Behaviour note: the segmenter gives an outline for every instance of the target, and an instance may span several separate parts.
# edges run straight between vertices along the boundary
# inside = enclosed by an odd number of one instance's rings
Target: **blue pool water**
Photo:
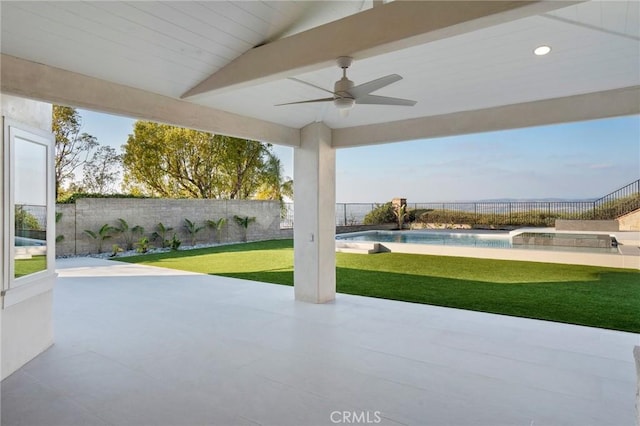
[[[337,235],[336,240],[371,242],[407,243],[416,244],[444,245],[474,247],[493,248],[512,248],[510,238],[508,233],[475,233],[432,231],[367,231],[358,233]]]
[[[37,239],[16,236],[15,239],[15,246],[42,246],[46,245],[46,241]]]

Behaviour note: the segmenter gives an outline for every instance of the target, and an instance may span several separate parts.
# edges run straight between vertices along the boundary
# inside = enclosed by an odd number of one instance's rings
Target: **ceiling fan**
[[[337,58],[337,64],[343,71],[343,75],[341,79],[335,82],[334,91],[331,91],[299,79],[295,78],[289,78],[296,81],[332,94],[332,97],[279,104],[275,106],[309,103],[332,102],[338,108],[342,116],[346,116],[351,108],[356,104],[384,105],[403,106],[414,106],[417,102],[412,100],[374,95],[370,93],[378,90],[402,79],[401,75],[395,74],[389,75],[355,86],[353,81],[348,79],[346,73],[353,60],[351,57],[344,56]]]

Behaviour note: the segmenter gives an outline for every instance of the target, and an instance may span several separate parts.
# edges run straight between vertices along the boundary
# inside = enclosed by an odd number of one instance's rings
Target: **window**
[[[54,213],[55,207],[53,197],[53,137],[45,132],[6,120],[4,128],[4,203],[5,207],[4,234],[9,237],[4,239],[5,269],[8,273],[4,291],[35,281],[39,277],[54,274]]]

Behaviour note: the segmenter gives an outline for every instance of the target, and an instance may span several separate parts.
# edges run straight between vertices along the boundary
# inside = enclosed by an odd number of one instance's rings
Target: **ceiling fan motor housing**
[[[354,82],[343,76],[341,79],[335,82],[334,87],[334,93],[339,97],[343,97],[354,98],[349,92],[350,89],[354,87]]]
[[[338,109],[343,110],[347,110],[352,108],[355,104],[355,100],[353,96],[349,93],[349,90],[354,87],[354,82],[343,76],[341,79],[335,82],[334,89],[334,104]]]

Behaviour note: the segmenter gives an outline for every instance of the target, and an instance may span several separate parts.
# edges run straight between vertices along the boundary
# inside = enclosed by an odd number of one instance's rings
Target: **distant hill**
[[[427,202],[430,203],[481,203],[485,202],[489,203],[500,202],[500,203],[517,202],[594,202],[598,198],[582,199],[552,198],[534,198],[530,199],[510,198],[498,198],[496,199],[486,199],[462,200],[458,200]],[[418,201],[417,204],[421,204]]]
[[[478,202],[592,202],[598,199],[597,198],[583,199],[578,199],[556,198],[543,198],[527,199],[505,198],[501,198],[499,199],[491,199],[481,200]]]

